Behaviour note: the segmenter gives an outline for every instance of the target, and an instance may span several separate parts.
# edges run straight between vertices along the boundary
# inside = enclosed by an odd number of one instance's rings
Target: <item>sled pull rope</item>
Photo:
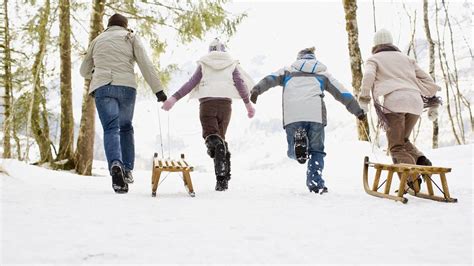
[[[170,134],[170,112],[168,112],[167,126],[168,132],[167,131],[168,135],[168,158],[171,158],[170,151],[171,153],[171,149]]]
[[[160,109],[159,105],[157,105],[158,109],[158,120],[159,126],[160,138],[160,142],[162,158],[164,158],[163,142],[162,133],[160,113]]]

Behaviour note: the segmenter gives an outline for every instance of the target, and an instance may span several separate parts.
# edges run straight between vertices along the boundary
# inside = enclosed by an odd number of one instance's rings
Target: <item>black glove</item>
[[[254,103],[255,104],[256,104],[258,96],[258,93],[257,92],[252,90],[250,98],[250,101]]]
[[[163,90],[161,91],[160,91],[155,94],[157,98],[158,103],[159,102],[163,102],[167,100],[167,97]]]
[[[365,112],[363,112],[357,116],[357,119],[361,121],[362,121],[366,120],[367,116]]]

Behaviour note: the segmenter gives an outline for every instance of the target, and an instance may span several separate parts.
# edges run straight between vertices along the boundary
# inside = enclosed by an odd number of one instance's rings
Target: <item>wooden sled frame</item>
[[[417,176],[422,176],[427,188],[427,193],[421,193],[416,181],[414,186],[414,190],[410,189],[408,191],[409,194],[416,197],[443,202],[457,202],[457,198],[451,198],[446,178],[446,173],[451,172],[451,168],[436,167],[428,166],[423,166],[408,164],[383,164],[370,162],[367,156],[364,158],[363,179],[364,190],[370,195],[378,197],[390,199],[404,203],[408,203],[408,199],[402,196],[406,193],[405,192],[408,181],[416,179]],[[390,195],[390,189],[393,176],[396,172],[400,178],[400,184],[398,190],[397,195]],[[433,183],[437,186],[432,179],[432,175],[439,175],[443,189],[437,188],[442,192],[443,196],[438,196],[434,195],[433,187]],[[368,180],[368,174],[369,166],[370,166],[376,169],[375,178],[371,189]],[[379,186],[379,183],[382,171],[388,171],[386,180]],[[378,190],[385,182],[384,192],[378,192]]]
[[[152,197],[156,197],[156,192],[160,181],[161,173],[164,172],[181,172],[182,174],[183,181],[188,193],[191,197],[195,197],[195,193],[193,187],[190,174],[193,170],[193,167],[188,164],[184,159],[184,154],[181,154],[181,159],[176,161],[169,159],[159,159],[157,153],[154,154],[151,182],[152,180]]]

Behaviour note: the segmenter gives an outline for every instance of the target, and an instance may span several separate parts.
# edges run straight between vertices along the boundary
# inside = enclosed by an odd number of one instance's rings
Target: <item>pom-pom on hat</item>
[[[209,52],[214,51],[218,51],[225,52],[225,45],[217,38],[216,38],[210,43],[209,48]]]

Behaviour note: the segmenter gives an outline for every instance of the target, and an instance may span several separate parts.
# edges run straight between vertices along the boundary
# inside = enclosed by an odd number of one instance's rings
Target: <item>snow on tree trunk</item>
[[[9,22],[8,15],[8,0],[3,0],[3,6],[2,15],[4,23],[3,22],[2,28],[3,46],[0,47],[3,51],[3,66],[4,70],[3,77],[3,84],[5,91],[3,102],[4,108],[4,119],[3,130],[4,134],[3,141],[3,158],[11,158],[11,146],[10,141],[11,125],[12,119],[11,119],[12,87],[11,59],[10,48]]]
[[[82,114],[75,156],[75,162],[76,164],[75,169],[78,174],[85,175],[91,175],[92,167],[94,142],[95,130],[95,103],[93,97],[88,94],[90,82],[90,80],[85,80],[82,107]],[[89,44],[96,38],[103,29],[102,21],[104,13],[105,0],[94,0],[90,23]]]
[[[40,103],[44,102],[45,90],[42,86],[41,74],[43,67],[43,59],[46,52],[46,46],[48,39],[49,32],[47,28],[50,12],[50,1],[47,0],[40,14],[40,19],[38,27],[39,39],[38,41],[39,45],[39,49],[36,55],[32,70],[33,78],[33,95],[31,113],[31,124],[32,132],[40,151],[40,163],[48,162],[52,162],[51,143],[49,136],[49,127],[48,120],[45,119],[47,110],[40,110]]]
[[[73,160],[74,122],[73,115],[71,77],[71,48],[70,35],[71,31],[70,18],[70,4],[69,0],[59,0],[59,27],[60,31],[59,42],[61,66],[60,75],[61,107],[61,131],[60,136],[59,151],[57,159],[61,160],[65,159],[69,160]]]
[[[356,12],[357,10],[357,2],[354,0],[343,0],[344,8],[345,12],[346,26],[346,30],[348,34],[348,44],[352,76],[352,81],[353,91],[357,99],[359,95],[361,87],[362,76],[362,72],[361,68],[362,62],[361,54],[358,42],[358,32]],[[359,140],[368,141],[369,139],[369,125],[367,119],[363,121],[357,120],[358,130],[358,136]]]
[[[431,35],[429,23],[428,6],[428,1],[424,0],[423,3],[424,25],[425,32],[426,36],[429,46],[428,45],[429,51],[429,73],[433,80],[436,80],[435,73],[435,45]],[[432,148],[438,148],[439,138],[439,128],[438,119],[436,119],[433,123]]]

